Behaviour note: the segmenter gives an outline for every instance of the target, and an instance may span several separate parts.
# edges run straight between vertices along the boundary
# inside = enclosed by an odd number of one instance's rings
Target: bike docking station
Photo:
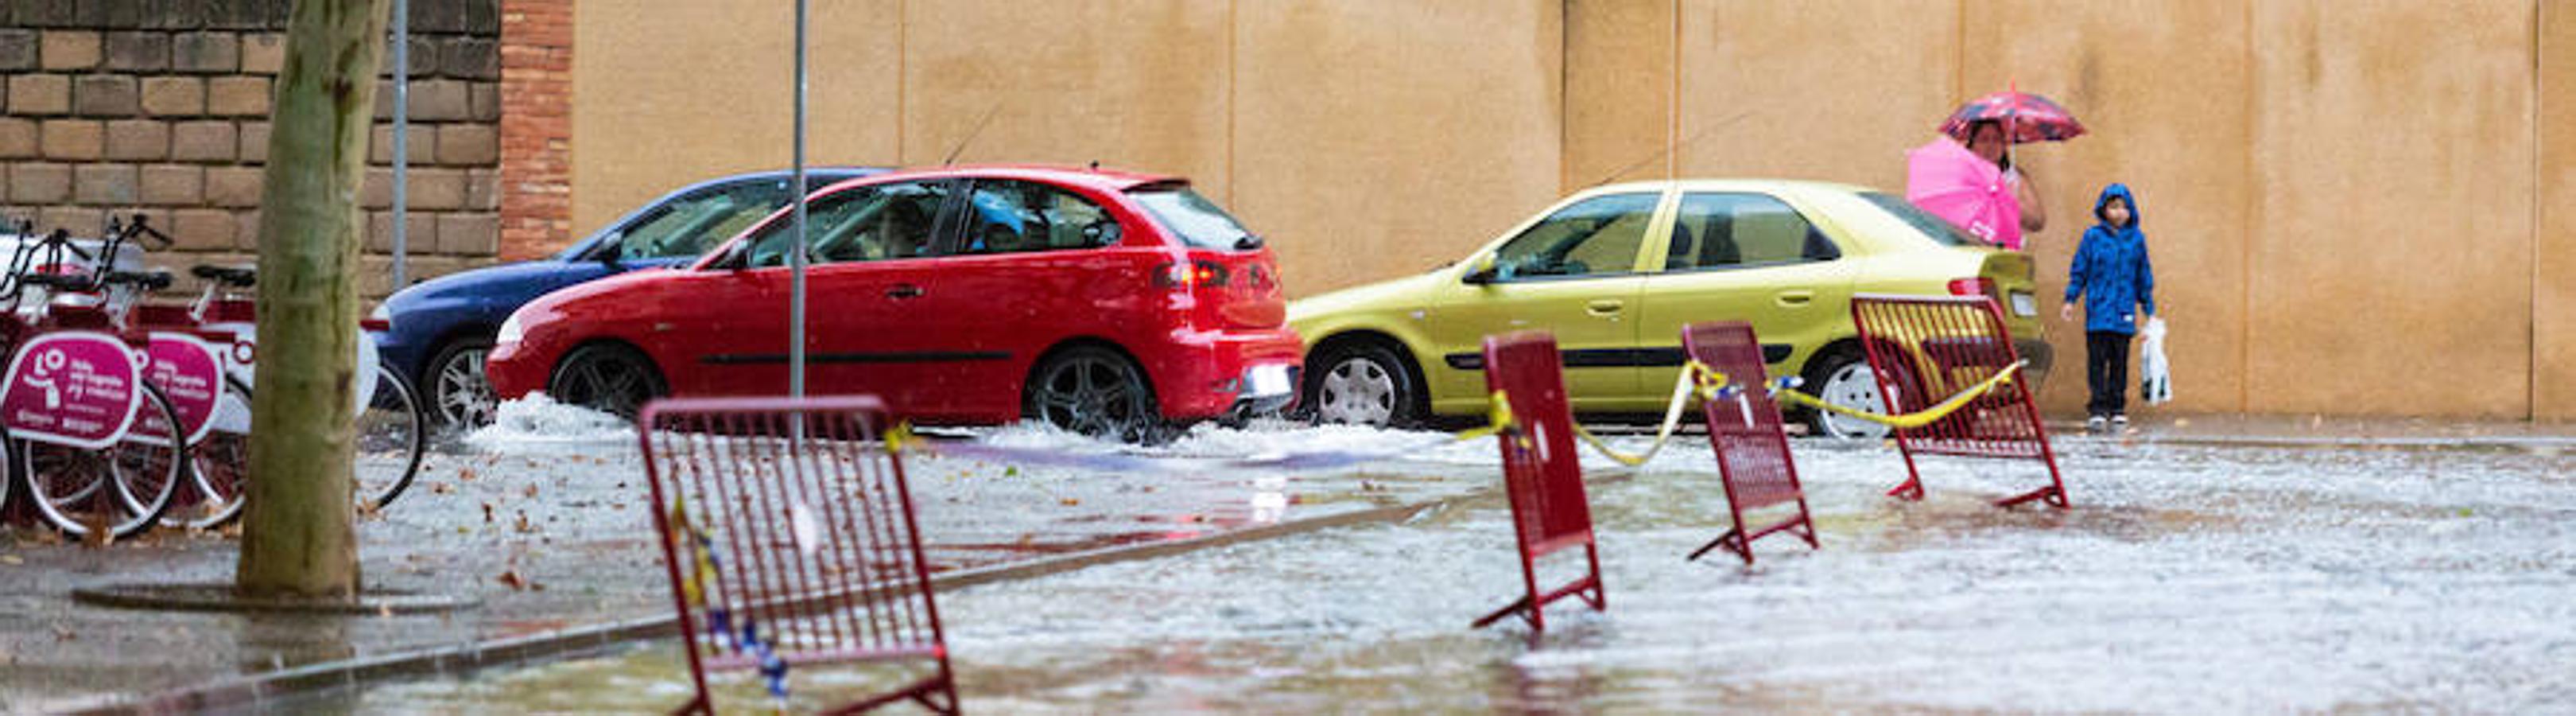
[[[676,713],[714,713],[718,710],[707,672],[757,670],[776,711],[789,708],[791,668],[812,664],[875,664],[893,672],[897,685],[821,709],[835,714],[861,711],[908,700],[935,713],[956,714],[959,707],[947,649],[901,458],[906,435],[872,396],[845,397],[666,399],[647,404],[636,421],[654,506],[654,519],[695,694]]]

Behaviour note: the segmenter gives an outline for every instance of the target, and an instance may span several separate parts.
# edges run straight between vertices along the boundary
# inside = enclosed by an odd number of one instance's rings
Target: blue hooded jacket
[[[2113,183],[2104,189],[2093,210],[2098,223],[2086,232],[2073,259],[2064,301],[2071,303],[2084,297],[2087,332],[2136,333],[2140,308],[2147,317],[2157,313],[2153,297],[2154,280],[2144,235],[2138,227],[2143,217],[2133,193],[2123,184]],[[2103,217],[2103,209],[2113,197],[2124,200],[2130,211],[2130,219],[2125,226],[2112,226]]]

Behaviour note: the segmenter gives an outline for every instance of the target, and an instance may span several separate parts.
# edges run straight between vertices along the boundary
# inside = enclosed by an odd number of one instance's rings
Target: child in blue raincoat
[[[2125,185],[2114,183],[2104,188],[2093,210],[2098,222],[2086,232],[2073,259],[2061,317],[2073,321],[2078,299],[2083,299],[2087,337],[2087,377],[2090,390],[2088,429],[2099,431],[2109,426],[2126,427],[2128,420],[2125,413],[2129,345],[2142,319],[2157,314],[2153,296],[2154,279],[2135,196]]]

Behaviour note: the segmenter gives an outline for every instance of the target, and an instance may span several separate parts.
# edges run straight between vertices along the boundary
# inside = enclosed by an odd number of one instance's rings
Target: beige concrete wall
[[[685,2],[631,3],[584,2],[576,4],[573,74],[573,237],[577,239],[654,197],[688,183],[728,173],[788,167],[791,161],[793,90],[793,4],[752,0],[689,0]],[[812,3],[809,67],[809,162],[817,164],[897,164],[902,97],[899,86],[904,4],[899,0],[837,0]]]
[[[1086,162],[1184,174],[1276,242],[1294,296],[1402,275],[1454,257],[1568,191],[1608,179],[1737,175],[1815,178],[1901,188],[1902,155],[1963,99],[2014,84],[2067,103],[2093,131],[2076,141],[2027,148],[2021,158],[2046,196],[2052,225],[2031,240],[2044,291],[2056,293],[2097,189],[2118,180],[2141,192],[2185,411],[2576,418],[2576,187],[2576,122],[2544,119],[2576,106],[2576,1],[2559,0],[2066,3],[2041,0],[1857,0],[1825,4],[1713,0],[1497,0],[1493,2],[1090,0],[1059,2],[851,0],[816,5],[813,156],[820,162],[935,163],[990,114],[960,161]],[[585,232],[656,193],[693,178],[786,163],[790,11],[754,0],[581,7],[575,67],[575,232]],[[2050,321],[2065,368],[2041,396],[2053,411],[2081,403],[2081,326]]]
[[[2255,13],[2254,168],[2258,222],[2251,240],[2247,380],[2255,387],[2247,408],[2263,412],[2525,417],[2530,407],[2533,206],[2532,3],[2501,0],[2429,4],[2392,0],[2319,2],[2260,2]]]
[[[981,0],[908,3],[902,68],[905,96],[901,142],[903,165],[938,164],[954,150],[960,163],[998,161],[1104,165],[1186,175],[1210,197],[1225,200],[1231,86],[1228,7],[1224,4],[1189,0],[1042,2]]]
[[[1249,224],[1272,237],[1294,292],[1303,295],[1420,271],[1461,255],[1559,196],[1562,35],[1557,2],[1399,3],[1377,0],[1238,3],[1232,209]]]
[[[2538,115],[2546,119],[2538,124],[2541,160],[2538,164],[2538,228],[2533,249],[2534,364],[2533,387],[2534,417],[2562,421],[2576,419],[2576,122],[2568,119],[2576,114],[2576,0],[2544,0],[2539,6],[2540,85]]]
[[[2013,86],[2047,95],[2075,111],[2090,133],[2069,142],[2025,146],[2015,159],[2034,179],[2050,214],[2050,225],[2025,243],[2039,268],[2048,335],[2064,368],[2043,387],[2042,404],[2057,410],[2080,411],[2088,393],[2082,372],[2085,344],[2081,322],[2061,322],[2053,315],[2075,247],[2094,220],[2089,212],[2103,185],[2124,182],[2137,193],[2158,279],[2158,303],[2172,330],[2167,352],[2178,372],[2176,410],[2236,412],[2248,404],[2243,380],[2247,237],[2255,235],[2250,158],[2248,17],[2240,4],[2219,2],[2074,3],[2016,0],[1966,5],[1957,68],[1963,89],[1948,102]]]

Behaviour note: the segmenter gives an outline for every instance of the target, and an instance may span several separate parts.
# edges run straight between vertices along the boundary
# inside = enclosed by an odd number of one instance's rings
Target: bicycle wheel
[[[376,383],[370,403],[356,417],[356,440],[355,491],[362,514],[382,509],[400,495],[414,479],[420,466],[426,442],[427,417],[411,386],[387,366],[378,364]]]
[[[140,414],[127,434],[103,450],[89,450],[35,441],[18,441],[21,469],[39,515],[56,529],[75,537],[87,537],[102,528],[112,538],[123,539],[153,527],[188,474],[186,448],[179,439],[180,422],[168,398],[155,387],[144,383]]]
[[[247,487],[248,462],[247,435],[216,430],[190,448],[192,495],[183,500],[175,500],[165,521],[193,529],[214,529],[239,517]]]

